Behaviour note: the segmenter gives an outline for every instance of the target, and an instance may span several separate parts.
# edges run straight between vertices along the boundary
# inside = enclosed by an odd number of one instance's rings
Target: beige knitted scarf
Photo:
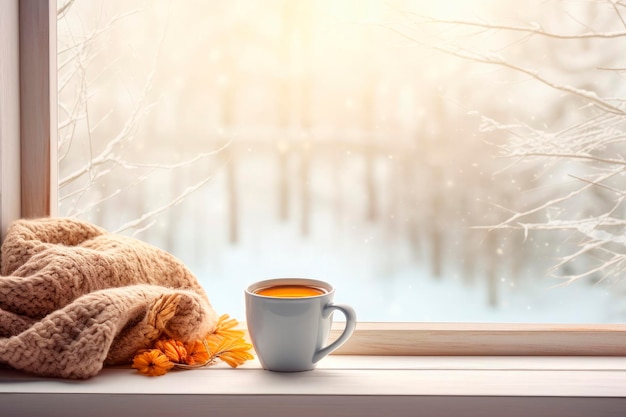
[[[39,375],[68,378],[88,378],[97,374],[103,366],[129,363],[136,351],[147,347],[162,335],[185,341],[200,338],[214,331],[218,318],[196,278],[181,261],[166,252],[139,240],[110,233],[86,222],[67,218],[44,218],[31,220],[19,220],[11,224],[1,248],[0,287],[0,364]]]

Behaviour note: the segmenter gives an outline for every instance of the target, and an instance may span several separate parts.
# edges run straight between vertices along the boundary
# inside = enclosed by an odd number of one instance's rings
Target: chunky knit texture
[[[83,379],[96,375],[104,365],[128,364],[136,351],[149,346],[162,335],[185,341],[200,338],[214,331],[218,318],[198,280],[180,260],[168,253],[139,240],[109,233],[103,229],[83,221],[67,218],[43,218],[30,220],[19,220],[11,224],[1,248],[0,283],[0,364],[44,376]]]

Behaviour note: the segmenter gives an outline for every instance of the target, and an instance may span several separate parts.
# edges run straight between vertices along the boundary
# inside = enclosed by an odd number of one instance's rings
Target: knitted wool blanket
[[[176,258],[168,253],[139,240],[115,234],[83,221],[66,218],[42,218],[29,220],[18,220],[10,225],[1,247],[0,284],[0,364],[43,376],[82,379],[94,376],[105,366],[129,363],[137,350],[148,347],[162,335],[184,341],[202,338],[215,330],[218,318],[196,277]]]

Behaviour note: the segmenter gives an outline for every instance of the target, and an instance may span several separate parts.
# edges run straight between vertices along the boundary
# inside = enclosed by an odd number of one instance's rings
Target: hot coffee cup
[[[254,348],[263,368],[271,371],[290,372],[312,370],[321,359],[344,344],[354,331],[356,324],[356,314],[350,306],[333,303],[335,289],[328,283],[319,280],[300,278],[281,278],[256,282],[248,287],[245,292],[247,326]],[[334,311],[343,313],[347,321],[343,332],[335,341],[328,343]]]

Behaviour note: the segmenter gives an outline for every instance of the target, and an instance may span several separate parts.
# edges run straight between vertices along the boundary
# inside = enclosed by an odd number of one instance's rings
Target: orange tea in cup
[[[309,297],[323,295],[327,293],[324,289],[318,287],[303,285],[276,285],[274,286],[264,287],[254,291],[255,294],[271,297],[288,298],[294,298]]]

